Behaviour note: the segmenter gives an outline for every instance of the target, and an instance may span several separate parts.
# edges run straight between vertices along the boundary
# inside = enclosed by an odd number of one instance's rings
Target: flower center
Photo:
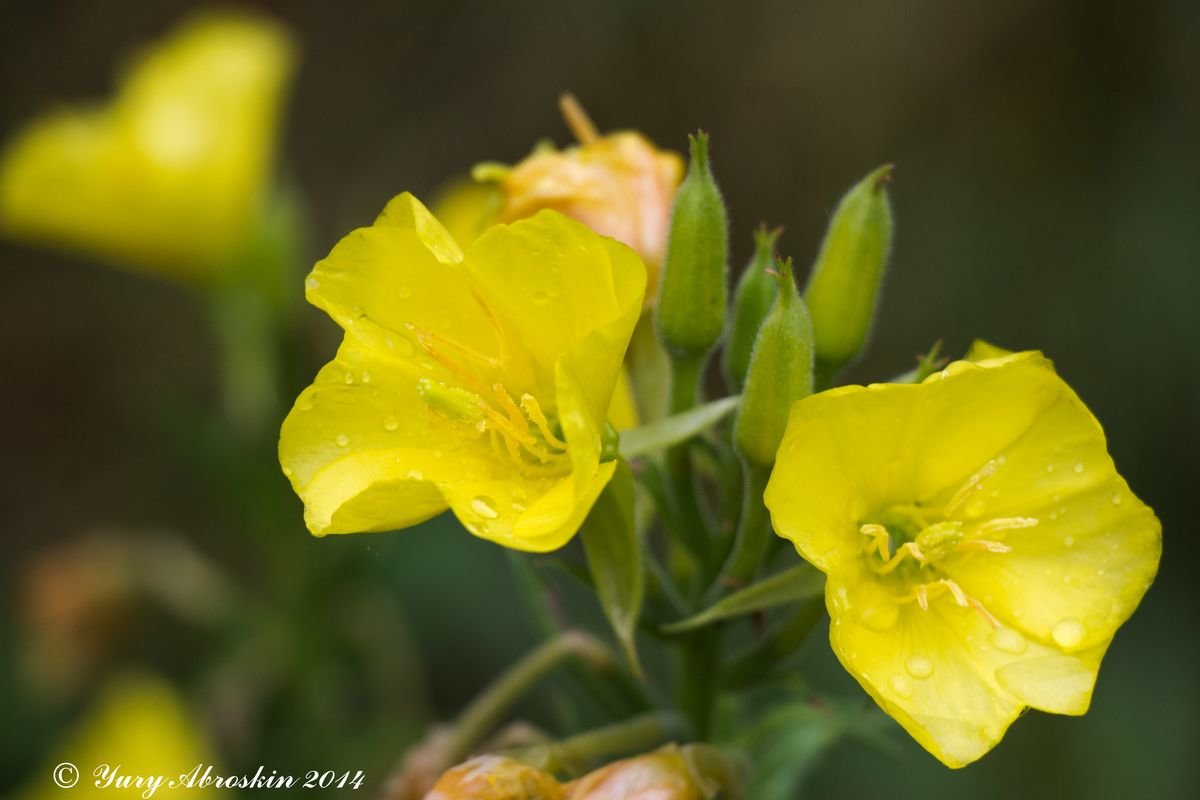
[[[1001,627],[994,616],[977,600],[967,593],[942,570],[948,560],[972,557],[980,553],[1003,554],[1012,551],[1001,539],[1006,531],[1036,525],[1038,519],[1026,517],[1009,517],[967,522],[945,519],[944,514],[954,501],[945,508],[937,509],[914,504],[889,506],[875,515],[858,529],[864,537],[863,552],[868,568],[884,582],[894,588],[896,603],[916,602],[922,610],[928,610],[930,598],[949,596],[959,607],[972,608],[982,614],[993,628]]]
[[[503,383],[489,381],[485,376],[501,373],[508,360],[499,324],[482,301],[481,306],[496,332],[498,356],[490,356],[428,330],[409,324],[405,327],[413,334],[420,348],[458,379],[458,386],[427,378],[418,380],[418,393],[433,412],[472,436],[487,435],[494,453],[500,458],[510,460],[523,475],[560,475],[569,468],[566,457],[567,445],[555,414],[545,412],[535,396],[523,392],[518,403]]]

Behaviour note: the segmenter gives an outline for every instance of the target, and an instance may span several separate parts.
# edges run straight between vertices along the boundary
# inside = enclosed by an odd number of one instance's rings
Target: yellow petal
[[[529,219],[490,228],[470,249],[464,264],[497,315],[508,322],[533,359],[541,387],[552,388],[557,360],[567,354],[594,418],[604,420],[631,333],[640,313],[646,278],[645,267],[636,254],[626,246],[598,236],[584,226],[560,214],[543,211]]]
[[[133,64],[115,100],[105,109],[64,110],[36,121],[10,145],[0,166],[0,223],[15,235],[95,253],[112,261],[167,275],[198,280],[213,272],[247,237],[261,210],[274,158],[275,133],[283,92],[293,67],[292,45],[285,32],[268,20],[245,16],[208,15],[196,18]]]
[[[961,767],[979,758],[999,742],[1008,727],[1027,706],[1057,713],[1080,714],[1087,710],[1104,646],[1068,657],[1005,626],[995,630],[980,612],[948,602],[932,602],[926,611],[913,602],[896,605],[864,571],[831,576],[827,586],[827,602],[831,616],[831,644],[843,665],[875,700],[923,746],[949,767]]]
[[[468,247],[489,227],[497,221],[497,214],[500,204],[500,194],[493,184],[464,179],[455,181],[444,187],[431,205],[433,214],[462,247]]]

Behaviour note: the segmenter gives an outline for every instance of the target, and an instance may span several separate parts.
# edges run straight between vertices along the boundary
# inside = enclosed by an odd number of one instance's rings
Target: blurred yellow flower
[[[1087,711],[1100,661],[1117,628],[1129,617],[1154,578],[1161,550],[1161,524],[1115,471],[1100,424],[1039,352],[1012,353],[982,345],[972,351],[978,362],[959,361],[916,385],[849,386],[825,392],[795,403],[765,498],[778,534],[792,541],[801,555],[827,574],[826,599],[832,620],[831,643],[841,662],[875,700],[921,744],[949,767],[961,767],[988,752],[1026,707],[1074,716]]]
[[[676,153],[660,150],[639,133],[624,131],[601,136],[573,97],[566,95],[562,101],[565,118],[580,144],[561,151],[542,146],[512,168],[486,164],[476,169],[478,178],[495,181],[500,196],[491,213],[497,222],[512,222],[532,215],[542,209],[554,209],[581,222],[597,232],[627,244],[642,256],[648,271],[646,303],[654,302],[658,273],[665,250],[674,193],[683,177],[683,161]]]
[[[249,234],[265,201],[273,159],[281,100],[293,67],[292,45],[286,33],[274,23],[256,17],[207,15],[194,19],[132,63],[115,98],[107,107],[63,109],[34,122],[9,144],[0,163],[0,226],[12,235],[90,252],[119,264],[177,278],[200,279],[220,268]]]
[[[39,769],[31,779],[29,791],[23,797],[29,800],[60,798],[67,794],[74,798],[141,798],[148,788],[131,785],[120,789],[122,778],[164,778],[162,784],[152,792],[154,798],[185,797],[210,798],[222,795],[214,786],[170,787],[167,782],[195,769],[197,765],[213,766],[213,757],[200,726],[174,688],[160,679],[141,675],[132,675],[116,680],[104,690],[73,733],[69,735],[43,769]],[[72,789],[58,788],[51,776],[67,781],[78,780]],[[77,772],[57,773],[54,767],[65,763]]]
[[[511,758],[493,755],[478,756],[445,772],[426,796],[424,800],[561,800],[564,796],[563,788],[552,776],[545,772]]]
[[[305,520],[313,534],[392,530],[417,524],[449,507],[472,533],[516,550],[547,551],[560,547],[573,536],[616,466],[602,460],[605,419],[631,333],[641,310],[646,271],[636,253],[551,210],[511,225],[494,225],[465,252],[421,203],[407,193],[392,200],[373,226],[347,235],[307,278],[307,297],[346,330],[340,351],[301,395],[282,426],[280,462],[305,506]]]

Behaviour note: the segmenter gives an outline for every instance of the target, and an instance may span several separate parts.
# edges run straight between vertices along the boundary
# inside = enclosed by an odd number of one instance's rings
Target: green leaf
[[[740,396],[733,396],[701,405],[679,414],[621,433],[620,453],[626,459],[640,456],[679,444],[714,425],[733,410],[740,401]]]
[[[645,575],[640,542],[634,520],[634,484],[631,468],[621,460],[612,479],[596,503],[581,529],[582,542],[590,571],[602,608],[612,627],[634,673],[640,675],[641,670],[636,651],[635,633],[644,597]]]
[[[687,619],[668,625],[663,629],[668,633],[678,633],[694,629],[710,623],[780,605],[801,601],[819,594],[823,591],[825,575],[807,563],[802,564],[758,582],[727,596],[705,610]]]
[[[845,738],[857,739],[876,746],[885,751],[894,750],[887,736],[888,725],[885,717],[871,709],[864,711],[860,705],[826,699],[815,703],[810,700],[795,701],[776,708],[747,731],[741,742],[751,756],[755,767],[748,796],[761,800],[785,800],[799,796],[804,782],[832,745]]]

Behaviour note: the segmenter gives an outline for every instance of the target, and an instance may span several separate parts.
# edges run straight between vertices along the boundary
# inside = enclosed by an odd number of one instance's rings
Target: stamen
[[[961,542],[958,546],[959,550],[983,550],[989,552],[1002,554],[1011,552],[1012,548],[1009,546],[1000,542],[982,539],[974,539]]]
[[[521,407],[538,428],[542,435],[549,444],[563,450],[567,450],[567,443],[553,433],[543,412],[536,398],[530,394],[526,393],[521,396]]]
[[[1039,519],[1031,517],[1008,517],[1004,518],[994,518],[983,523],[974,529],[973,534],[986,535],[998,532],[1033,527],[1039,525]]]
[[[946,505],[943,512],[944,516],[953,516],[956,511],[979,486],[982,482],[996,472],[997,462],[993,459],[986,463],[965,482]]]
[[[564,120],[579,143],[583,145],[591,144],[600,137],[594,124],[575,96],[569,93],[565,93],[559,97],[560,109]]]
[[[495,383],[492,387],[494,393],[503,408],[516,428],[526,435],[529,431],[528,422],[507,391],[503,384]]]
[[[927,560],[915,542],[908,542],[901,545],[893,557],[889,559],[881,566],[870,565],[874,571],[880,575],[885,575],[893,571],[903,562],[906,557],[911,557],[919,563],[923,565]]]
[[[941,579],[931,583],[918,585],[912,594],[899,598],[899,602],[910,602],[914,600],[922,610],[929,610],[929,597],[935,593],[950,593],[958,606],[964,608],[970,608],[981,614],[993,629],[997,630],[1001,627],[999,622],[987,609],[982,603],[969,595],[954,581],[950,579]]]

